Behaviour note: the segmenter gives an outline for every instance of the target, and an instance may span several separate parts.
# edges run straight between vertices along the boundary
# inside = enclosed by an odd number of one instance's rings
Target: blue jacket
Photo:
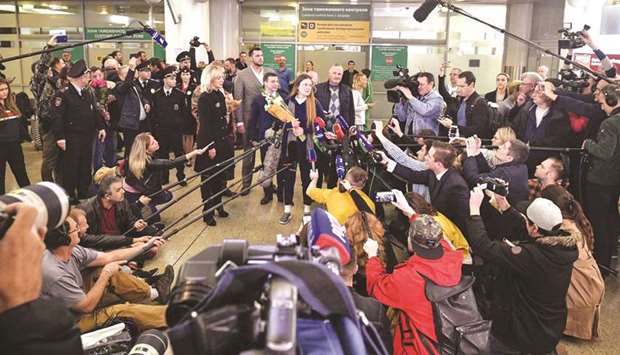
[[[399,121],[405,124],[405,134],[418,134],[423,130],[428,129],[432,130],[434,134],[438,134],[439,128],[439,123],[437,119],[441,116],[442,111],[446,104],[443,99],[436,91],[432,91],[420,99],[414,97],[410,100],[398,103],[394,108],[394,112]]]
[[[252,102],[248,126],[249,139],[252,141],[262,141],[265,137],[265,131],[270,128],[271,128],[274,122],[281,122],[277,119],[265,111],[266,100],[263,95],[257,95]]]
[[[509,183],[509,193],[507,197],[510,204],[514,206],[517,202],[528,200],[528,170],[526,164],[514,162],[498,165],[495,169],[491,170],[486,160],[481,153],[474,157],[467,157],[463,163],[463,173],[466,181],[471,187],[479,183],[480,179],[484,177],[491,177],[501,179]]]

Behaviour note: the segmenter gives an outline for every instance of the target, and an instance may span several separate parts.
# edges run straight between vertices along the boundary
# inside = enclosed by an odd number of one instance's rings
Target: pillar
[[[237,58],[240,46],[240,8],[239,1],[235,0],[209,0],[209,11],[213,15],[209,24],[210,44],[216,57],[222,59],[230,57]]]
[[[533,7],[533,3],[511,3],[507,4],[506,21],[506,30],[525,39],[529,39],[531,30]],[[517,78],[525,69],[527,65],[528,51],[528,46],[520,41],[506,36],[504,54],[504,70],[513,78]]]
[[[210,26],[209,13],[209,1],[205,0],[164,0],[166,39],[168,43],[166,50],[166,62],[169,64],[175,64],[177,55],[182,51],[190,49],[189,42],[194,36],[198,36],[201,42],[209,43],[209,30]],[[206,61],[206,52],[201,49],[196,51],[196,61]],[[219,59],[217,52],[214,52]],[[173,20],[173,13],[175,18]]]

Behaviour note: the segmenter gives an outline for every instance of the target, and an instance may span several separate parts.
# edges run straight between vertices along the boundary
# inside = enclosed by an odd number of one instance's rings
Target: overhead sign
[[[370,5],[330,5],[308,4],[300,4],[299,9],[299,18],[298,41],[305,43],[352,43],[367,44],[370,40],[370,13],[371,9]]]
[[[371,75],[373,81],[382,81],[394,78],[393,71],[397,70],[395,66],[399,65],[403,67],[407,67],[408,53],[407,46],[372,46],[372,63],[371,68],[372,72]]]
[[[260,46],[263,51],[264,59],[264,66],[275,70],[280,66],[276,63],[276,59],[280,56],[286,57],[287,61],[287,68],[291,70],[295,73],[295,44],[285,44],[265,43],[261,43]]]
[[[123,28],[112,28],[104,27],[100,28],[87,27],[85,30],[85,39],[88,40],[102,39],[113,36],[120,35],[126,32],[127,29]],[[121,37],[116,40],[151,40],[148,34],[144,32],[141,32],[128,36]]]

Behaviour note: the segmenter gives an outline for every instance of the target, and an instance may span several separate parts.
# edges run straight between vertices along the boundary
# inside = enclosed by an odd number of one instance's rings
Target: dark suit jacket
[[[497,100],[497,90],[492,90],[484,95],[484,97],[488,103],[489,102],[498,103]],[[504,95],[504,100],[508,98],[508,94],[506,93],[505,97]]]
[[[459,132],[461,137],[469,137],[475,134],[482,138],[491,138],[490,126],[489,125],[488,105],[485,99],[481,97],[476,91],[466,101],[467,106],[466,109],[466,125],[464,126],[459,125]],[[458,108],[460,104],[460,98],[449,98],[453,102],[448,104],[448,106],[452,105],[456,107],[456,111],[450,115],[455,123],[457,122]]]
[[[494,169],[490,168],[485,158],[480,154],[474,157],[468,157],[464,160],[463,165],[465,179],[472,187],[478,183],[480,179],[486,177],[499,178],[509,183],[509,194],[507,198],[511,205],[515,206],[517,202],[528,200],[529,189],[528,188],[528,170],[526,164],[513,162],[499,165]]]
[[[339,91],[340,113],[350,126],[354,125],[355,116],[352,91],[349,87],[341,83],[339,86]],[[328,81],[317,84],[315,96],[325,110],[329,110],[331,94]]]
[[[461,231],[466,231],[466,220],[469,215],[469,189],[467,184],[461,175],[453,168],[448,169],[439,182],[433,172],[429,170],[419,171],[415,171],[398,164],[393,173],[405,179],[410,183],[421,184],[427,185],[430,191],[431,203],[436,209],[447,217],[458,226]]]

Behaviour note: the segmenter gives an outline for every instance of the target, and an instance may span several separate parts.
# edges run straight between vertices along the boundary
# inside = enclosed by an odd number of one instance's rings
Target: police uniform
[[[152,102],[152,98],[156,91],[162,86],[162,82],[153,79],[149,79],[144,81],[142,81],[137,78],[135,78],[137,85],[135,87],[141,90],[142,96],[146,103]],[[135,67],[137,72],[149,70],[150,72],[150,68],[146,62],[140,64]]]
[[[91,181],[91,174],[93,141],[96,137],[97,131],[104,129],[104,122],[98,110],[95,95],[88,86],[80,90],[70,82],[68,85],[60,89],[56,94],[53,101],[52,116],[52,129],[57,141],[65,140],[65,149],[61,156],[64,177],[63,186],[72,202],[76,202],[78,197],[81,199],[88,198],[88,191]],[[67,74],[69,78],[78,78],[89,72],[83,59],[79,60],[69,70]]]
[[[176,60],[179,64],[179,67],[182,61],[189,60],[191,61],[192,59],[189,51],[183,51],[177,55]],[[195,85],[199,84],[200,80],[198,72],[190,67],[188,68],[191,74],[191,83]],[[180,68],[181,69],[177,74],[177,83],[181,82],[180,74],[182,69],[184,69],[185,68]]]
[[[163,87],[155,91],[152,97],[153,106],[151,112],[151,122],[154,134],[159,143],[160,147],[158,153],[159,157],[165,159],[169,159],[169,153],[173,152],[176,158],[184,155],[182,143],[182,130],[187,115],[191,115],[187,106],[185,94],[175,87],[168,89]],[[184,169],[184,163],[176,165],[177,172],[176,176],[179,181],[185,178]],[[170,66],[163,70],[162,74],[164,78],[177,75],[174,67]],[[168,177],[167,175],[162,178],[165,185],[168,181]]]
[[[213,142],[216,151],[216,155],[214,159],[210,158],[208,152],[196,158],[195,171],[199,172],[218,163],[220,163],[234,155],[234,149],[232,139],[232,123],[227,109],[224,95],[221,90],[214,90],[214,91],[202,93],[198,101],[198,105],[199,129],[197,137],[197,144],[198,148],[202,148]],[[233,178],[234,172],[234,167],[229,167],[223,172],[219,174],[207,183],[201,186],[201,193],[203,201],[205,201],[217,193],[225,188],[225,180],[229,180]],[[204,211],[221,202],[221,194],[204,205]],[[218,170],[214,170],[201,175],[203,182]],[[204,218],[207,223],[214,225],[213,221],[213,212]],[[222,213],[223,209],[217,209],[221,217],[226,212]]]

